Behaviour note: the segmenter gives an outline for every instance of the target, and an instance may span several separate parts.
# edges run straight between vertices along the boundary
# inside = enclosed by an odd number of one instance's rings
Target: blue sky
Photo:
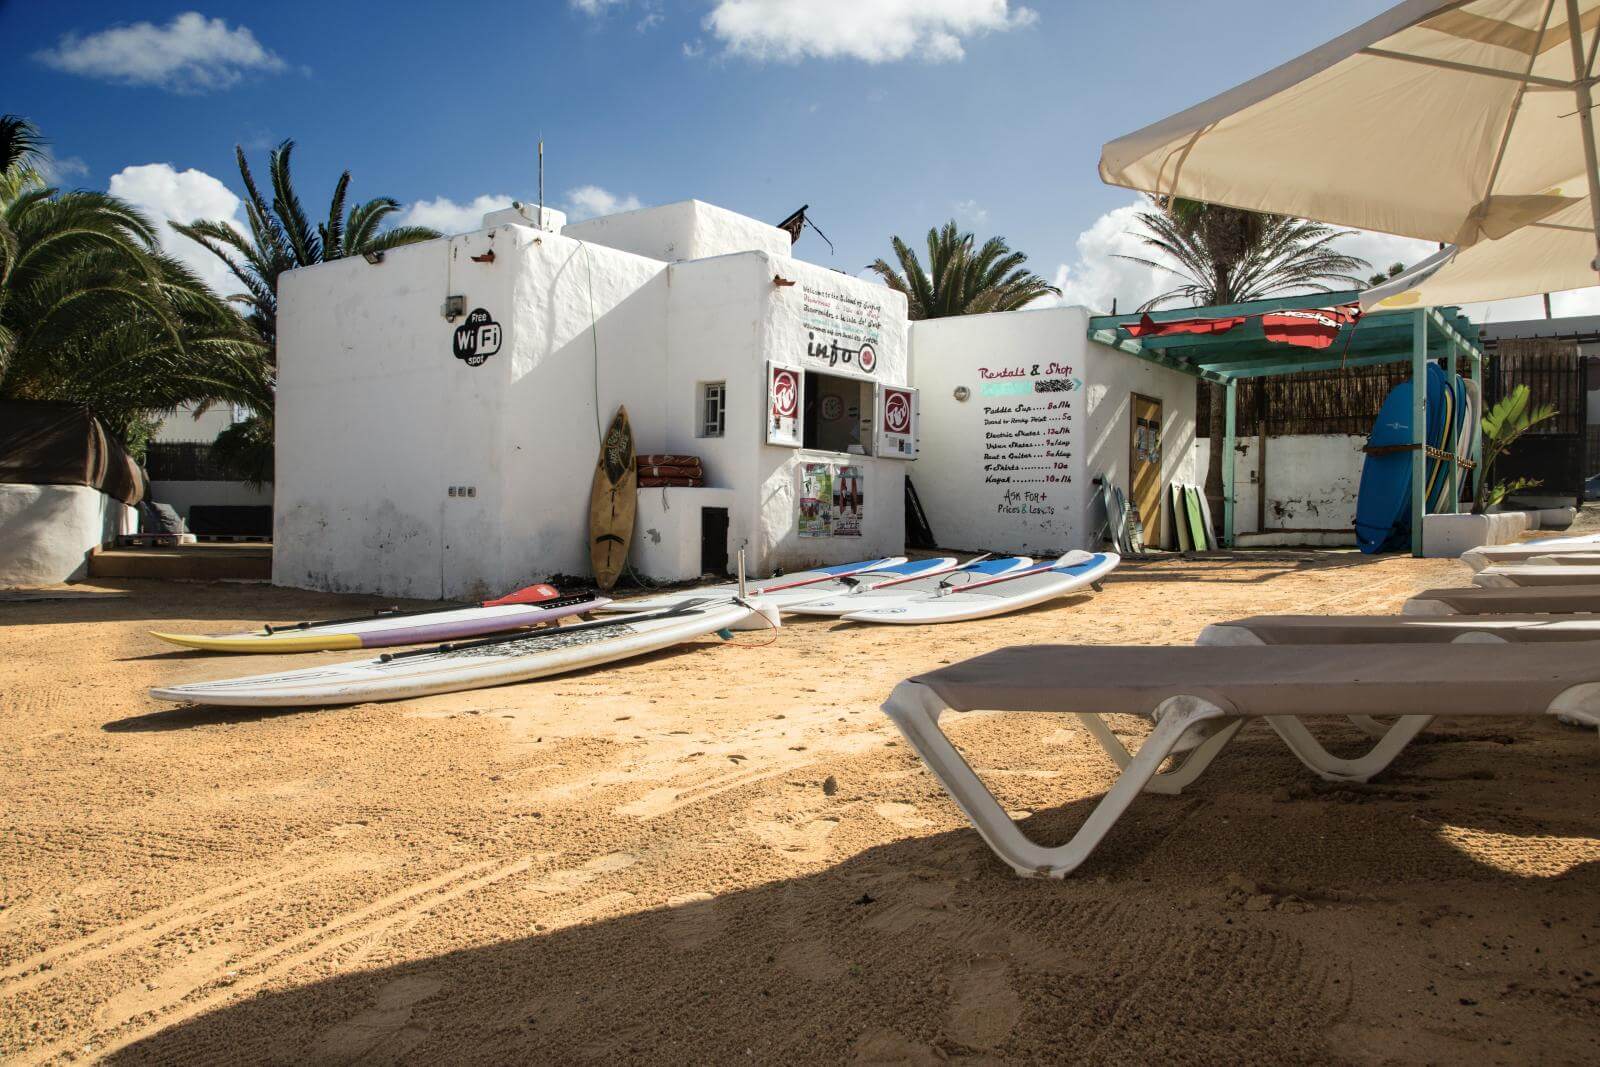
[[[223,213],[240,187],[231,156],[237,142],[258,162],[278,139],[295,138],[297,183],[315,216],[340,169],[352,169],[355,196],[393,195],[416,217],[449,228],[487,197],[534,198],[534,141],[546,140],[546,202],[576,213],[696,197],[774,222],[805,201],[838,252],[808,234],[796,254],[855,274],[887,248],[890,234],[916,235],[953,216],[980,234],[1002,233],[1081,303],[1141,300],[1152,282],[1107,259],[1121,244],[1131,195],[1098,182],[1099,145],[1271,68],[1387,8],[1389,0],[1284,5],[1280,0],[1125,0],[1118,2],[960,0],[539,0],[529,3],[230,3],[11,3],[0,2],[0,109],[32,117],[52,141],[63,183],[120,191],[160,214]],[[1375,260],[1414,259],[1418,243],[1373,237],[1357,249]],[[1336,179],[1339,146],[1329,146],[1330,181]]]

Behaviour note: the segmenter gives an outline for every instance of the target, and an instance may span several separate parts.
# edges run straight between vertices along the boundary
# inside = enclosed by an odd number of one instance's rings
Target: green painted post
[[[1455,514],[1459,513],[1460,482],[1460,469],[1458,459],[1460,448],[1458,439],[1450,439],[1447,444],[1452,456],[1449,472],[1449,487],[1450,513]],[[1458,346],[1453,338],[1447,338],[1447,379],[1452,389],[1457,365]]]
[[[1427,457],[1425,452],[1427,423],[1426,403],[1427,387],[1426,359],[1427,353],[1427,310],[1417,310],[1413,315],[1412,364],[1412,443],[1415,447],[1412,453],[1411,518],[1411,547],[1413,556],[1420,557],[1424,554],[1423,525],[1426,512],[1426,481]]]
[[[1225,421],[1223,442],[1224,460],[1222,467],[1223,479],[1223,517],[1220,540],[1223,547],[1231,549],[1234,545],[1235,474],[1236,458],[1235,436],[1236,432],[1236,381],[1230,378],[1225,387]]]
[[[1474,509],[1482,492],[1483,480],[1486,474],[1482,467],[1482,406],[1484,402],[1484,365],[1485,357],[1480,348],[1471,351],[1471,377],[1475,384],[1480,406],[1479,417],[1475,422],[1472,431],[1470,456],[1474,463],[1471,477],[1472,487],[1471,497]]]

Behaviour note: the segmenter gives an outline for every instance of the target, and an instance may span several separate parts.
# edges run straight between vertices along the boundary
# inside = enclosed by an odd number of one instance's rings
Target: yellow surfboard
[[[244,653],[294,653],[298,652],[355,650],[365,647],[357,634],[298,635],[292,634],[272,635],[261,633],[230,635],[193,635],[151,631],[151,636],[178,646],[206,651]]]

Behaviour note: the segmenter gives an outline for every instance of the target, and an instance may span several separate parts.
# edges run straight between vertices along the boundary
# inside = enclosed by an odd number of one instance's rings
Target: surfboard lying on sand
[[[1015,611],[1089,587],[1096,583],[1120,563],[1120,556],[1114,553],[1088,553],[1079,551],[1067,553],[1055,561],[937,592],[924,594],[916,599],[895,605],[854,611],[843,616],[844,620],[902,625],[917,625],[978,619]]]
[[[153,688],[151,694],[155,699],[223,706],[273,706],[334,705],[409,698],[521,682],[649,653],[747,622],[757,613],[777,626],[777,610],[760,603],[719,599],[686,604],[669,611],[615,617],[523,635],[517,634],[384,655],[376,658],[279,673]]]
[[[1473,584],[1480,587],[1589,586],[1600,585],[1600,566],[1559,565],[1549,566],[1517,565],[1513,566],[1495,566],[1484,569],[1473,576]]]
[[[1004,557],[1000,558],[983,558],[939,572],[905,577],[898,577],[879,582],[866,582],[851,590],[836,593],[820,600],[812,600],[784,607],[785,612],[800,615],[839,617],[858,610],[891,606],[915,599],[943,588],[957,587],[1015,571],[1033,565],[1031,557]],[[862,579],[873,577],[865,574]]]
[[[807,570],[748,583],[748,592],[784,606],[808,599],[819,599],[836,591],[833,587],[818,589],[814,588],[847,576],[859,575],[899,566],[908,562],[903,555]],[[735,583],[699,587],[662,595],[612,603],[601,610],[607,613],[624,613],[665,610],[690,600],[738,595],[739,586]]]
[[[511,631],[593,611],[609,603],[609,599],[590,592],[563,596],[553,586],[538,585],[472,607],[410,611],[387,610],[360,617],[264,626],[261,630],[221,635],[196,635],[151,631],[152,636],[182,647],[226,653],[280,653],[351,650],[446,641]]]

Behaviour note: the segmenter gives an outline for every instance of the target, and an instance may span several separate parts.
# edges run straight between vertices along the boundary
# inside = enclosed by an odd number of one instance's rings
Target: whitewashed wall
[[[114,541],[118,533],[133,532],[137,526],[134,509],[92,487],[77,485],[0,484],[0,588],[54,584],[84,577],[88,555],[92,549]]]
[[[274,578],[280,585],[422,597],[470,597],[552,574],[587,574],[586,508],[598,443],[596,417],[608,421],[617,403],[658,390],[664,343],[660,323],[665,294],[660,263],[523,227],[507,225],[390,251],[380,265],[352,258],[286,274],[280,283]],[[466,309],[485,308],[502,327],[501,349],[477,367],[455,357],[451,339],[462,320],[447,322],[439,311],[448,294],[464,294]],[[642,410],[636,429],[645,448],[661,436],[661,425]],[[450,496],[450,486],[472,487],[473,496]],[[474,262],[493,250],[494,261]]]
[[[845,293],[881,308],[882,320],[875,372],[858,378],[890,385],[907,383],[907,350],[904,297],[885,288],[787,257],[745,253],[673,265],[670,271],[669,351],[671,387],[664,399],[665,421],[674,429],[666,450],[698,452],[705,461],[708,483],[738,489],[738,505],[729,520],[732,546],[747,548],[753,574],[899,553],[903,546],[905,461],[765,445],[767,361],[851,377],[849,368],[829,365],[806,355],[810,332],[804,321],[805,290]],[[809,461],[861,466],[866,496],[862,537],[801,538],[797,530],[798,470]],[[728,381],[727,435],[721,439],[695,438],[697,383],[717,380]],[[797,284],[776,286],[774,275]]]
[[[1194,380],[1087,340],[1088,310],[1077,307],[923,320],[911,325],[912,382],[922,393],[922,452],[910,473],[939,544],[949,547],[1046,555],[1098,545],[1105,520],[1092,479],[1105,474],[1127,490],[1131,392],[1163,400],[1163,481],[1192,475]],[[1006,459],[1032,451],[1047,453],[1034,460]],[[1055,438],[1070,442],[1065,449],[1042,444]],[[958,387],[969,391],[965,402],[954,397]]]
[[[274,577],[280,585],[422,597],[472,598],[551,575],[588,575],[587,504],[600,430],[619,404],[627,405],[640,452],[696,453],[703,458],[709,486],[733,490],[729,547],[748,546],[752,573],[898,552],[903,542],[903,461],[819,456],[863,467],[868,501],[862,538],[799,539],[794,508],[800,450],[768,447],[764,435],[767,359],[805,366],[807,334],[801,310],[806,287],[825,287],[874,302],[885,318],[874,380],[903,385],[906,377],[905,304],[897,293],[788,258],[750,251],[673,265],[520,225],[503,225],[389,252],[381,265],[347,259],[287,274],[280,284],[277,484],[275,488]],[[465,309],[485,308],[502,329],[500,350],[475,367],[454,357],[451,338],[458,326],[439,314],[447,294],[465,295]],[[700,438],[697,386],[713,379],[728,382],[727,432],[722,439]],[[686,549],[645,553],[642,559],[686,566]],[[698,545],[697,524],[673,523],[676,536]],[[776,286],[774,274],[798,283]]]
[[[721,207],[695,200],[688,200],[594,218],[564,226],[560,232],[570,237],[667,262],[690,261],[746,251],[758,251],[781,257],[788,256],[792,242],[788,232]]]
[[[1272,435],[1268,440],[1264,472],[1259,439],[1254,436],[1239,437],[1236,442],[1236,483],[1235,532],[1242,537],[1263,533],[1271,535],[1305,533],[1298,541],[1292,536],[1272,538],[1279,543],[1354,544],[1353,523],[1366,437],[1353,435]],[[1203,481],[1209,457],[1209,441],[1202,436],[1195,444],[1195,482]],[[1261,527],[1259,501],[1264,475],[1267,501],[1265,529]],[[1348,531],[1348,537],[1325,534],[1322,531]]]

